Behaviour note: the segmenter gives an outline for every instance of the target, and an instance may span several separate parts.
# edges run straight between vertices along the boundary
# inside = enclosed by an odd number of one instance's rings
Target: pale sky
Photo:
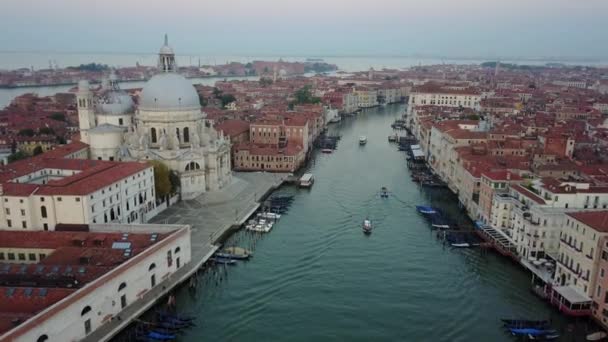
[[[0,51],[18,51],[155,53],[162,42],[162,35],[166,32],[178,53],[214,55],[274,55],[297,56],[309,55],[330,56],[357,55],[430,55],[448,57],[487,57],[498,56],[521,57],[608,57],[608,0],[308,0],[49,0],[0,0]]]

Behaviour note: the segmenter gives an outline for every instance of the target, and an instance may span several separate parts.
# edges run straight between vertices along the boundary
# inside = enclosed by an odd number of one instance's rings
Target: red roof
[[[608,211],[585,211],[583,212],[578,212],[568,213],[567,215],[590,227],[595,230],[599,232],[608,232]]]

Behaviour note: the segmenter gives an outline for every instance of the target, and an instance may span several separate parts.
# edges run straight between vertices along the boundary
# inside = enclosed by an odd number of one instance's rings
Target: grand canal
[[[343,136],[334,154],[316,154],[308,167],[315,175],[316,183],[311,190],[283,187],[280,192],[296,195],[293,205],[269,234],[254,236],[247,232],[238,232],[227,242],[253,249],[255,254],[252,260],[237,265],[213,269],[200,276],[196,292],[184,290],[178,293],[178,309],[198,315],[198,325],[181,339],[188,341],[212,340],[222,341],[513,341],[504,331],[499,321],[502,316],[553,318],[556,329],[563,329],[564,321],[554,310],[531,293],[529,275],[512,262],[492,253],[482,253],[478,249],[457,250],[444,246],[430,229],[426,221],[415,212],[414,204],[429,203],[441,207],[464,224],[469,223],[458,209],[456,199],[445,190],[426,192],[410,181],[404,154],[387,141],[390,123],[405,109],[401,104],[383,108],[371,109],[330,128],[331,132]],[[360,223],[367,215],[374,221],[376,228],[371,236],[363,236]],[[376,195],[383,185],[393,192],[390,198],[384,199]],[[368,144],[360,147],[357,140],[360,135],[368,135]]]

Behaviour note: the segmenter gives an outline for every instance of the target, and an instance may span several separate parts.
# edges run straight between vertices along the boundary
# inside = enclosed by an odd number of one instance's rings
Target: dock
[[[516,261],[519,261],[517,254],[516,247],[506,235],[497,229],[488,225],[486,225],[480,222],[476,222],[476,230],[477,234],[493,248],[498,252],[503,255],[511,258]]]
[[[283,184],[284,179],[288,175],[259,172],[255,173],[234,173],[233,182],[220,191],[206,193],[193,200],[181,201],[168,208],[153,219],[150,223],[171,224],[182,224],[191,226],[191,243],[192,253],[191,262],[185,265],[177,271],[161,281],[158,285],[137,300],[129,304],[120,314],[118,319],[112,319],[86,337],[83,341],[107,341],[118,334],[140,316],[151,308],[163,298],[195,274],[218,249],[220,243],[240,227],[259,207],[261,202],[271,193]]]

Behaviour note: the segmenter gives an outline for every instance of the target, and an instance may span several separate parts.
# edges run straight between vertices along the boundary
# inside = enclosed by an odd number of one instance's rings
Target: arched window
[[[186,126],[183,130],[183,139],[184,143],[189,143],[189,128],[187,127]]]
[[[195,162],[191,161],[186,167],[185,170],[188,171],[199,170],[201,168],[199,164]]]
[[[44,335],[41,335],[37,340],[37,342],[44,342],[48,341],[48,337],[45,333]]]
[[[118,290],[119,292],[126,288],[127,286],[128,285],[124,282],[123,282],[119,285]]]
[[[152,143],[157,143],[157,133],[155,128],[151,128],[151,139]]]
[[[176,254],[181,251],[181,249],[179,246],[175,248],[174,254]]]
[[[40,208],[41,212],[41,217],[43,218],[47,218],[47,211],[45,206],[41,206]]]
[[[91,307],[90,306],[86,306],[86,308],[85,306],[81,312],[81,316],[83,316],[90,312],[91,311]]]
[[[152,263],[149,267],[149,271],[151,271],[155,269],[156,267],[155,263]]]

